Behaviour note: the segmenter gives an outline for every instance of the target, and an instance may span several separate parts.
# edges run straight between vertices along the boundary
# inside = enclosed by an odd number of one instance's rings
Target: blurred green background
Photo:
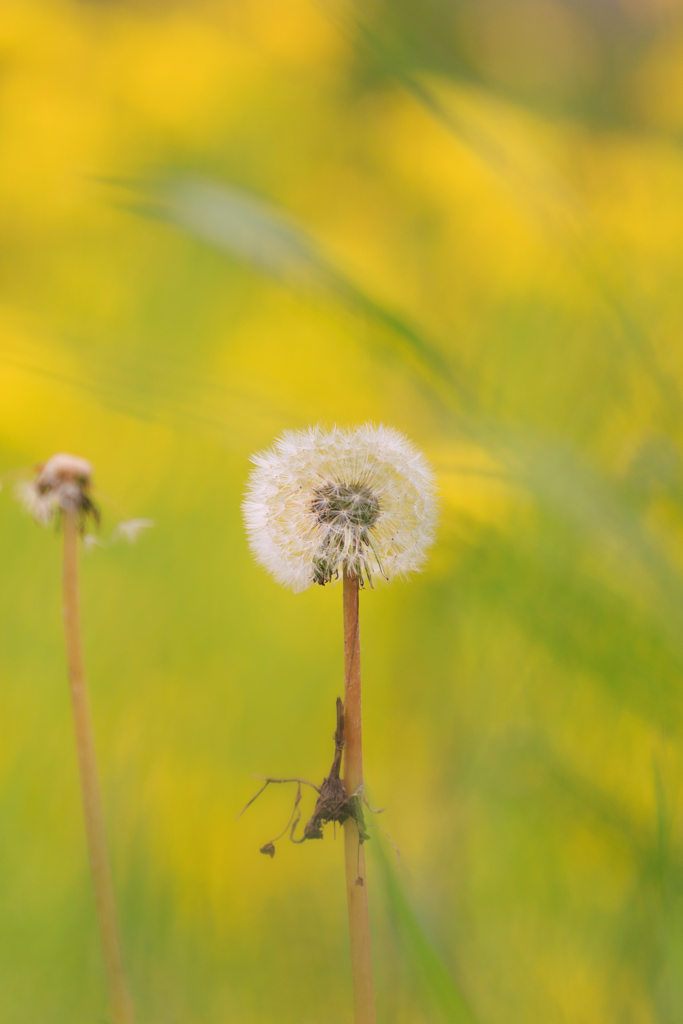
[[[270,788],[238,823],[234,816],[257,788],[252,773],[322,778],[331,764],[335,698],[342,688],[341,588],[286,593],[251,562],[238,512],[250,455],[284,428],[372,420],[395,425],[422,446],[437,469],[444,511],[437,546],[423,576],[362,595],[366,774],[369,793],[403,858],[376,832],[368,850],[379,1024],[673,1024],[683,1020],[683,707],[683,341],[683,5],[673,0],[250,0],[4,0],[0,20],[0,473],[31,465],[62,449],[93,460],[108,532],[122,515],[153,517],[158,525],[135,545],[98,549],[83,558],[84,623],[93,708],[124,941],[140,1024],[343,1024],[351,1014],[341,843],[280,844],[273,862],[257,852],[288,820],[294,793]],[[0,994],[2,1024],[63,1024],[108,1019],[83,830],[61,634],[59,540],[20,512],[7,481],[0,503]]]

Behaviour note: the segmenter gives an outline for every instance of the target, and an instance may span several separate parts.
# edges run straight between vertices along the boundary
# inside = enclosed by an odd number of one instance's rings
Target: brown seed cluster
[[[337,697],[337,729],[334,736],[335,746],[335,754],[330,773],[323,781],[313,814],[304,829],[303,839],[293,841],[302,842],[307,839],[323,839],[323,825],[331,822],[342,824],[351,817],[356,822],[361,843],[368,839],[361,804],[358,796],[349,796],[343,782],[340,778],[341,759],[344,746],[344,713],[342,700]]]
[[[329,583],[350,560],[354,562],[359,559],[371,584],[371,577],[367,555],[372,546],[370,532],[381,512],[381,502],[368,486],[361,482],[348,483],[329,481],[315,490],[310,509],[318,524],[324,528],[325,532],[320,549],[314,561],[314,582],[323,585]],[[363,573],[359,577],[362,583]]]

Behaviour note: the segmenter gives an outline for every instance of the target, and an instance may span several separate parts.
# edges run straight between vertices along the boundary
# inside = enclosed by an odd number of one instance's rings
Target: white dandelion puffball
[[[385,426],[364,425],[353,428],[323,429],[319,426],[282,433],[270,450],[252,456],[253,468],[242,507],[250,546],[257,561],[281,583],[300,593],[314,583],[323,585],[345,572],[371,584],[375,573],[389,580],[421,569],[433,541],[438,511],[433,474],[424,456],[400,432]]]

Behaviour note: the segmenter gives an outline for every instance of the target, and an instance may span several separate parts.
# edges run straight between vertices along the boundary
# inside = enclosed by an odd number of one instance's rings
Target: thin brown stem
[[[265,790],[271,784],[282,784],[286,783],[297,782],[299,786],[304,785],[310,786],[320,794],[320,788],[313,783],[307,780],[296,777],[292,778],[280,778],[266,777],[258,775],[253,775],[253,777],[264,780],[264,784],[259,790],[247,803],[235,818],[237,821]]]
[[[98,779],[94,742],[83,663],[79,613],[78,576],[78,520],[76,512],[65,511],[63,515],[64,538],[63,589],[63,609],[67,659],[88,849],[114,1024],[132,1024],[133,1014],[122,958],[118,930],[116,908],[107,848],[103,811]]]
[[[354,819],[348,818],[344,825],[345,864],[354,998],[354,1024],[375,1024],[375,1011],[364,848],[359,839],[358,829]],[[359,612],[359,580],[345,572],[343,582],[345,684],[344,718],[345,722],[344,783],[349,796],[361,790],[363,782]]]

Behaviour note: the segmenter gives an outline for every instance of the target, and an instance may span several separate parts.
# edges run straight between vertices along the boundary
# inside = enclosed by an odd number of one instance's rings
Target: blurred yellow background
[[[362,594],[366,779],[371,800],[402,853],[401,864],[379,831],[367,852],[381,1024],[677,1024],[683,1004],[683,707],[683,338],[683,6],[675,0],[318,0],[4,0],[0,12],[0,473],[31,465],[62,449],[93,460],[108,533],[122,515],[152,517],[158,525],[135,545],[100,548],[83,557],[86,653],[124,945],[140,1024],[342,1024],[352,1014],[340,842],[280,844],[272,862],[257,849],[285,826],[295,794],[272,787],[238,823],[234,817],[257,787],[250,773],[322,778],[331,764],[335,698],[342,688],[341,588],[290,595],[251,563],[238,510],[251,454],[284,428],[373,420],[405,431],[435,463],[443,506],[438,542],[423,576]],[[8,477],[0,503],[0,730],[0,1020],[9,1024],[71,1024],[108,1018],[86,854],[60,628],[60,543],[20,512]]]

